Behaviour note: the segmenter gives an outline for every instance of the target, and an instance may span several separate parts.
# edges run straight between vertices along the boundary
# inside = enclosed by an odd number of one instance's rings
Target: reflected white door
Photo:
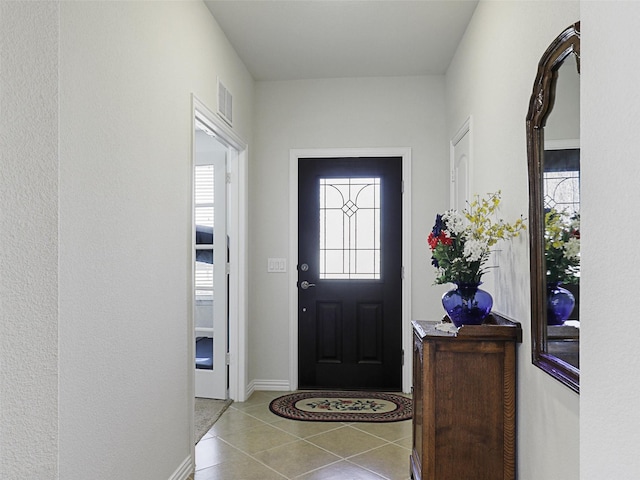
[[[228,306],[227,283],[228,246],[227,237],[227,218],[226,161],[229,148],[201,129],[196,129],[194,177],[194,258],[195,264],[194,295],[195,355],[195,397],[227,399]]]
[[[450,201],[452,209],[462,210],[466,207],[466,203],[470,197],[471,170],[470,151],[471,147],[470,142],[470,119],[468,119],[451,141],[450,153],[451,155],[451,172]]]

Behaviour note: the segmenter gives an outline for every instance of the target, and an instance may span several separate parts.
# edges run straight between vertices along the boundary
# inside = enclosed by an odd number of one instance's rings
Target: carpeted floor
[[[232,400],[220,400],[200,398],[195,398],[195,414],[194,419],[195,427],[194,431],[195,435],[195,443],[197,443],[208,431],[232,402]]]

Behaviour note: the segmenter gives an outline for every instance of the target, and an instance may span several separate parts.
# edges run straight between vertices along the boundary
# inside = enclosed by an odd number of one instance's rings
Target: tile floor
[[[411,444],[411,421],[384,423],[303,422],[285,419],[270,413],[268,406],[271,400],[287,392],[255,392],[247,402],[233,403],[195,447],[196,467],[194,480],[260,480],[283,479],[311,480],[409,480],[409,459]]]

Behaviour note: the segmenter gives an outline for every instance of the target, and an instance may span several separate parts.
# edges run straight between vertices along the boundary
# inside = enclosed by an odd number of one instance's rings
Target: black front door
[[[378,158],[299,159],[298,306],[299,388],[318,388],[402,390],[402,157]]]

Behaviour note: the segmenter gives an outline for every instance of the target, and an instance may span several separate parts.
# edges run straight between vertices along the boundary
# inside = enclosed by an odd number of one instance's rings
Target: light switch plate
[[[268,267],[267,269],[268,273],[282,273],[287,271],[286,264],[286,258],[268,258]]]

